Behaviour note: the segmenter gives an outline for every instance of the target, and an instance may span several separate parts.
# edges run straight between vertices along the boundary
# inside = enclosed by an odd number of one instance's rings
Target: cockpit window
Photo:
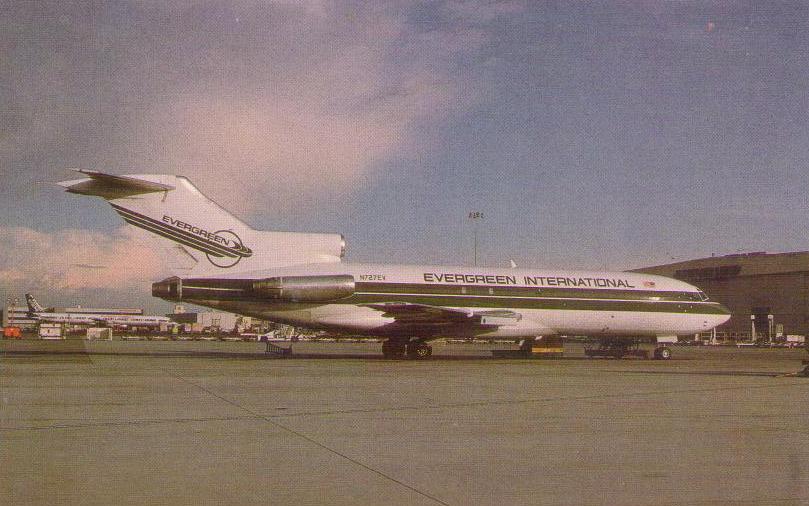
[[[703,292],[702,291],[698,291],[698,295],[700,300],[702,301],[706,301],[708,300],[708,296]]]

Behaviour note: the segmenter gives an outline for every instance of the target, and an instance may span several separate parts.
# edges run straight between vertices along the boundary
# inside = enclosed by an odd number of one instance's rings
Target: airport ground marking
[[[234,416],[230,417],[209,417],[145,419],[117,421],[89,421],[70,423],[57,423],[49,425],[35,426],[0,427],[0,432],[29,431],[37,431],[67,429],[96,428],[108,427],[137,426],[155,425],[164,424],[203,423],[208,422],[231,421],[261,420],[260,416]]]
[[[191,385],[222,401],[274,426],[326,451],[352,463],[374,474],[420,495],[438,504],[445,506],[450,506],[449,504],[421,490],[379,470],[370,466],[315,439],[303,433],[285,425],[275,420],[276,416],[269,416],[258,413],[231,400],[216,393],[205,387],[171,371],[163,370],[164,373],[174,378]]]

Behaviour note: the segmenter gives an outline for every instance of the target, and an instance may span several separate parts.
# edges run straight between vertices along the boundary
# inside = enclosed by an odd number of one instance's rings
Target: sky
[[[17,298],[32,290],[47,304],[167,306],[149,296],[149,285],[162,275],[158,250],[149,247],[100,200],[66,194],[50,183],[74,177],[66,168],[77,167],[116,173],[164,173],[188,175],[205,193],[258,229],[344,233],[349,262],[472,264],[473,228],[477,227],[479,264],[544,268],[627,269],[700,257],[754,251],[809,250],[806,221],[809,147],[809,6],[803,2],[653,1],[617,2],[426,1],[418,2],[226,1],[18,2],[0,0],[0,293]],[[482,211],[484,219],[470,222],[469,211]]]

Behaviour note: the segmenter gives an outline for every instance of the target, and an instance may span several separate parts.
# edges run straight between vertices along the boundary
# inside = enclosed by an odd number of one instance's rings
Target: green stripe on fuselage
[[[572,289],[553,290],[544,288],[540,291],[532,288],[530,294],[520,291],[515,293],[514,288],[504,289],[510,293],[500,295],[493,286],[493,295],[488,295],[488,287],[474,287],[479,290],[483,288],[484,292],[479,295],[468,289],[466,294],[460,293],[460,287],[441,285],[406,285],[407,291],[395,291],[393,286],[387,286],[385,290],[374,290],[373,294],[366,284],[357,283],[357,292],[350,297],[334,302],[340,304],[361,304],[391,302],[403,302],[439,306],[502,309],[573,310],[600,311],[627,311],[689,314],[722,315],[729,314],[720,304],[711,302],[698,302],[691,300],[664,300],[665,294],[686,294],[690,292],[653,292],[635,291],[636,300],[630,298],[631,291],[619,290],[608,299],[606,293],[598,297],[592,296],[591,291],[607,292],[609,290],[578,290]],[[442,293],[425,293],[428,289],[432,292],[438,286],[453,289]],[[396,286],[401,290],[405,285],[387,283]],[[641,300],[640,294],[648,294]],[[381,284],[373,284],[375,289]]]
[[[508,309],[615,311],[650,312],[689,314],[724,315],[728,313],[717,303],[657,302],[644,302],[600,300],[550,299],[524,299],[501,297],[452,297],[436,295],[412,295],[396,294],[384,295],[356,294],[351,297],[332,302],[336,304],[361,304],[391,302],[403,302],[436,306]]]
[[[562,298],[624,300],[702,302],[697,292],[606,289],[591,289],[540,287],[513,287],[478,285],[457,285],[406,283],[376,283],[356,282],[356,291],[363,293],[417,294],[432,295],[476,295],[506,297],[523,297]]]

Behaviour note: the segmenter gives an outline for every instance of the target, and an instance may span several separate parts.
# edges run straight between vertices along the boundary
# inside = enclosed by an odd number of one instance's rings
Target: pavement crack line
[[[214,397],[234,407],[247,413],[256,419],[260,419],[311,444],[316,446],[384,479],[396,484],[436,503],[445,506],[451,506],[442,500],[377,469],[372,467],[313,438],[303,433],[281,423],[271,417],[260,414],[229,399],[220,395],[201,385],[167,370],[163,370],[164,373],[174,378],[193,386]]]
[[[657,395],[664,395],[694,393],[701,393],[740,390],[768,389],[797,386],[807,386],[806,382],[792,382],[775,385],[741,386],[727,386],[704,388],[678,389],[636,392],[622,392],[611,394],[606,394],[518,399],[507,399],[446,403],[428,404],[417,406],[400,406],[380,408],[360,408],[297,412],[263,416],[274,419],[313,416],[322,416],[352,414],[360,414],[381,413],[405,411],[421,411],[460,408],[519,405],[571,401],[596,401],[614,399],[636,398]]]
[[[6,427],[0,426],[0,432],[29,431],[39,431],[59,429],[90,428],[130,426],[139,426],[177,423],[214,422],[225,421],[259,420],[263,418],[256,416],[236,416],[232,417],[202,417],[180,418],[161,418],[134,420],[112,421],[89,421],[73,422],[53,423],[39,426],[35,425],[13,427],[13,426]]]

